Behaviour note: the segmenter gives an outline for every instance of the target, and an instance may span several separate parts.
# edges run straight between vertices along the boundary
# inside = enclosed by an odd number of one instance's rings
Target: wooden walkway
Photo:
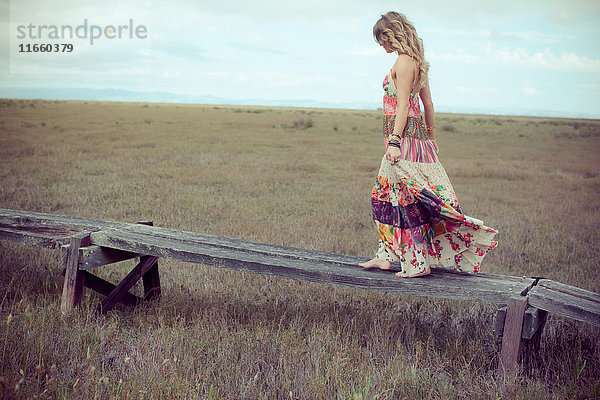
[[[159,258],[171,258],[183,261],[293,279],[438,298],[482,301],[501,305],[496,321],[496,333],[502,341],[502,365],[509,370],[515,369],[524,339],[537,348],[548,312],[557,315],[600,326],[600,294],[541,278],[516,277],[482,273],[472,275],[436,269],[429,276],[409,279],[398,278],[393,273],[377,270],[365,270],[357,266],[364,258],[245,241],[157,227],[141,223],[136,224],[104,221],[4,209],[0,209],[0,240],[9,240],[27,244],[62,249],[64,254],[65,276],[61,309],[66,313],[79,303],[84,285],[107,296],[98,307],[99,312],[105,313],[118,302],[133,306],[146,299],[153,299],[160,296],[160,282],[157,263]],[[114,285],[89,272],[94,269],[114,262],[140,257],[140,262],[123,281]],[[145,296],[142,300],[128,291],[139,279],[143,279]]]

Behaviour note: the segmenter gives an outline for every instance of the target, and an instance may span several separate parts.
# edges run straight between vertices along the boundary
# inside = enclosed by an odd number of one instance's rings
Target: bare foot
[[[398,272],[397,271],[396,276],[404,278],[411,278],[425,276],[430,274],[430,271],[424,271],[424,272],[409,276],[405,276],[401,273],[403,272]]]
[[[391,268],[391,264],[389,261],[383,260],[376,258],[374,258],[369,261],[364,263],[361,263],[358,265],[366,269],[372,269],[377,268],[383,270],[390,270]]]

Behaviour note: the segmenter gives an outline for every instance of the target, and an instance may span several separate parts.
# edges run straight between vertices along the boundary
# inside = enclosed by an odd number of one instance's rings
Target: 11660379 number
[[[19,44],[19,53],[38,53],[67,52],[73,52],[74,48],[73,44],[59,44],[45,43],[40,44],[37,43],[33,44]]]

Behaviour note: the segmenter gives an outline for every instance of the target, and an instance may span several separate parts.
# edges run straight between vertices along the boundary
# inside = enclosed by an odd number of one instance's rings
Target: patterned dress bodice
[[[394,130],[395,121],[397,109],[397,90],[390,72],[385,77],[383,83],[384,94],[383,99],[383,135],[387,140]],[[418,93],[412,93],[409,95],[408,124],[412,124],[421,119],[420,99]],[[411,136],[416,132],[404,132]],[[418,136],[422,136],[421,132],[419,132]]]

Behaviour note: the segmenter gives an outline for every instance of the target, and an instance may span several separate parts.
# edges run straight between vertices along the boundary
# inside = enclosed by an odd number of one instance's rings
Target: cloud
[[[422,0],[422,1],[403,4],[407,15],[419,26],[429,22],[434,26],[444,26],[450,29],[458,27],[480,28],[489,29],[490,25],[503,26],[528,26],[544,24],[554,25],[559,24],[568,29],[581,30],[582,17],[589,16],[600,12],[600,2],[596,0],[571,0],[567,3],[563,0],[530,0],[526,1],[518,0],[490,1],[456,0],[451,1],[443,0]],[[397,1],[389,2],[391,9],[398,9]],[[586,25],[595,24],[597,20],[591,19]]]
[[[488,35],[489,38],[495,41],[510,41],[523,42],[531,44],[550,44],[559,43],[565,39],[564,35],[557,33],[546,33],[538,31],[490,31]]]
[[[356,44],[349,50],[345,50],[340,53],[344,55],[367,57],[371,57],[381,55],[383,50],[379,46],[375,45],[369,46],[365,46]]]
[[[537,96],[542,95],[542,92],[539,90],[535,88],[527,87],[523,87],[518,90],[518,92],[524,95],[529,96]]]
[[[435,28],[433,29],[424,29],[423,33],[435,34],[445,36],[458,36],[472,39],[475,38],[490,39],[496,41],[508,41],[523,42],[531,44],[550,44],[559,43],[565,39],[565,35],[558,33],[549,33],[537,31],[510,31],[494,29],[495,30],[483,29],[447,29]]]
[[[583,92],[589,92],[594,94],[595,96],[599,91],[600,93],[600,84],[588,83],[586,84],[581,84],[576,87],[578,91]]]
[[[460,48],[455,52],[451,53],[438,53],[435,51],[426,49],[425,54],[427,60],[434,61],[458,62],[459,63],[482,63],[482,57],[476,54],[471,54],[467,53],[464,49]]]
[[[489,87],[488,88],[476,87],[478,88],[473,87],[457,86],[455,86],[455,88],[458,92],[463,93],[467,93],[471,94],[475,93],[480,94],[488,94],[493,95],[498,94],[498,89]]]
[[[454,62],[471,64],[494,65],[502,65],[512,67],[519,67],[548,70],[561,71],[567,71],[590,72],[596,73],[600,72],[600,59],[591,59],[585,56],[581,56],[572,52],[564,52],[558,55],[547,49],[541,51],[531,52],[521,48],[513,48],[505,47],[499,48],[490,41],[486,41],[479,51],[474,51],[470,53],[461,48],[452,53],[441,53],[431,50],[426,50],[426,58],[430,60]]]
[[[512,98],[519,88],[528,101],[549,104],[568,95],[576,98],[582,109],[595,107],[598,85],[577,86],[583,83],[598,83],[600,68],[597,37],[600,31],[597,24],[600,1],[573,0],[566,6],[563,0],[507,0],[503,2],[475,2],[471,0],[426,0],[399,5],[396,0],[369,2],[362,0],[302,1],[232,0],[225,3],[219,0],[104,0],[64,0],[46,3],[35,0],[0,0],[0,28],[0,49],[9,49],[8,3],[23,5],[22,15],[37,19],[32,23],[60,23],[79,24],[85,18],[96,24],[120,23],[131,19],[149,26],[149,40],[143,42],[107,42],[91,48],[78,47],[76,57],[47,58],[39,63],[26,63],[31,74],[11,75],[8,68],[0,76],[0,85],[13,86],[11,80],[16,78],[58,87],[77,86],[107,87],[209,94],[232,98],[260,96],[271,98],[312,98],[319,100],[343,94],[349,101],[379,95],[377,74],[394,60],[373,42],[370,29],[380,15],[390,10],[404,11],[426,41],[426,56],[432,63],[432,76],[442,96],[452,99],[456,93],[499,99]],[[559,79],[554,71],[571,71]],[[542,85],[552,81],[552,91]],[[529,81],[518,83],[525,76]],[[537,87],[545,91],[542,97]]]
[[[600,72],[600,59],[591,59],[587,57],[578,55],[572,52],[567,52],[557,55],[548,49],[541,51],[530,53],[524,49],[497,48],[489,41],[485,43],[483,54],[487,62],[508,65],[549,70],[567,71]]]

